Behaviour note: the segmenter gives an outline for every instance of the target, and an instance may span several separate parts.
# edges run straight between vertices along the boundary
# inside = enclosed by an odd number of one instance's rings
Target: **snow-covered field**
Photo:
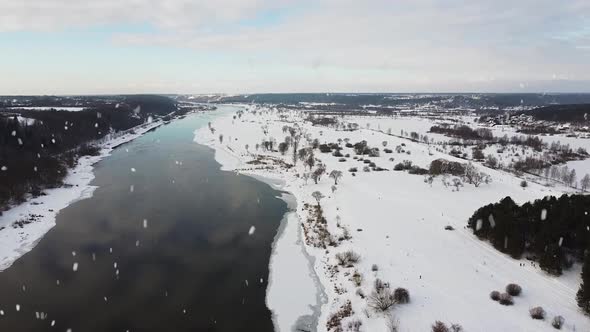
[[[94,179],[93,170],[93,165],[110,154],[115,147],[138,137],[148,131],[160,126],[162,122],[158,121],[135,128],[133,132],[108,140],[101,144],[100,156],[86,156],[79,159],[77,166],[69,171],[63,182],[71,186],[45,190],[46,195],[31,199],[3,213],[0,217],[0,271],[6,269],[18,258],[34,248],[38,242],[55,224],[56,216],[60,210],[66,207],[73,202],[91,197],[96,187],[88,184]],[[31,223],[27,224],[22,227],[13,227],[14,222],[31,218],[32,217],[36,220]]]
[[[427,133],[432,126],[442,123],[449,123],[448,121],[434,120],[428,118],[416,117],[396,117],[374,116],[355,116],[346,118],[346,122],[356,123],[362,128],[369,129],[386,133],[390,132],[394,135],[400,136],[401,130],[405,132],[416,132],[427,136],[435,142],[449,142],[456,139],[439,134],[433,133]],[[582,148],[590,152],[590,139],[570,137],[562,134],[560,135],[533,135],[549,145],[555,142],[558,142],[563,145],[568,145],[574,150]],[[515,128],[508,126],[498,126],[492,127],[484,126],[474,121],[475,117],[462,116],[457,118],[462,124],[466,124],[472,128],[486,128],[490,129],[495,137],[511,136],[530,136],[518,133]],[[521,149],[516,149],[520,156],[514,156],[509,154],[501,155],[496,153],[497,146],[489,146],[484,152],[486,156],[490,154],[494,155],[501,162],[510,163],[507,161],[512,160],[523,159],[528,156],[540,157],[543,153],[531,153],[532,149],[524,153],[520,152]],[[570,161],[560,165],[560,167],[567,166],[570,170],[575,169],[578,181],[586,174],[590,174],[590,158],[580,161]],[[466,152],[470,155],[471,148],[466,148]]]
[[[326,175],[315,185],[311,179],[306,183],[301,176],[305,171],[301,161],[289,170],[277,167],[266,169],[248,163],[259,154],[275,157],[292,164],[291,149],[285,155],[254,148],[265,138],[274,137],[279,144],[288,133],[283,133],[282,126],[298,124],[303,132],[323,143],[336,143],[339,138],[349,138],[351,143],[367,140],[369,146],[382,148],[383,140],[391,150],[403,143],[410,154],[384,154],[370,159],[379,166],[391,170],[396,163],[406,160],[425,168],[436,158],[460,161],[429,146],[375,131],[374,126],[351,132],[311,126],[295,111],[281,119],[275,111],[259,111],[255,114],[246,111],[241,117],[223,116],[212,121],[213,134],[207,126],[195,131],[195,141],[212,147],[222,168],[282,181],[282,189],[291,192],[296,199],[298,219],[286,218],[287,223],[297,223],[300,236],[308,215],[304,204],[316,205],[311,193],[318,190],[325,195],[321,203],[330,233],[336,236],[343,234],[345,228],[352,237],[326,249],[303,245],[305,254],[294,244],[293,225],[283,226],[283,234],[275,244],[274,255],[271,259],[271,283],[268,290],[267,301],[280,331],[290,331],[298,316],[310,314],[303,304],[318,305],[318,297],[310,297],[310,291],[321,292],[321,288],[313,287],[305,276],[310,272],[300,262],[301,257],[309,256],[327,299],[319,302],[321,310],[316,330],[327,331],[326,322],[349,300],[352,305],[353,315],[341,321],[345,331],[352,320],[361,320],[361,331],[387,331],[385,315],[372,310],[358,293],[370,294],[376,278],[389,282],[392,288],[403,287],[410,291],[411,303],[396,306],[391,312],[398,322],[400,331],[428,331],[436,320],[461,324],[466,331],[552,331],[551,320],[556,314],[565,317],[564,331],[590,331],[590,320],[578,310],[574,297],[580,282],[579,265],[558,278],[549,276],[525,260],[518,261],[502,254],[485,242],[480,241],[466,228],[467,220],[477,208],[510,195],[519,204],[549,195],[561,195],[565,189],[560,187],[549,188],[533,183],[525,189],[520,187],[520,180],[511,174],[474,165],[492,177],[493,182],[476,187],[466,184],[457,191],[451,186],[445,186],[439,178],[429,185],[422,176],[397,171],[363,172],[363,162],[353,159],[354,151],[346,147],[341,152],[351,156],[341,163],[337,157],[316,151],[314,156],[327,166],[327,171],[340,170],[344,175],[333,192],[334,181]],[[503,291],[505,286],[513,281],[523,286],[523,295],[516,297],[514,306],[502,306],[488,298],[492,290]],[[335,255],[351,249],[360,255],[360,261],[350,268],[337,266]],[[531,320],[528,309],[540,305],[548,312],[545,321]],[[407,131],[429,128],[426,124],[414,124],[418,129],[406,127],[409,123],[392,121],[391,125]],[[360,286],[356,286],[352,279],[354,271],[362,276]],[[354,178],[347,170],[355,166],[360,170]],[[290,281],[288,287],[278,281],[287,275]],[[379,123],[384,132],[390,124]],[[447,225],[453,226],[455,231],[444,230]],[[300,149],[308,144],[302,139]],[[223,143],[219,139],[219,134],[224,134]]]

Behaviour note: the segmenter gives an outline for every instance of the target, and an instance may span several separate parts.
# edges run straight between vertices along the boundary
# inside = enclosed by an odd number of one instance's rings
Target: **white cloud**
[[[152,31],[129,33],[114,33],[112,38],[114,45],[135,46],[151,46],[180,49],[197,54],[225,54],[237,58],[236,64],[245,68],[240,77],[226,77],[220,89],[235,90],[235,80],[248,85],[255,89],[270,89],[285,85],[284,90],[336,90],[340,87],[354,90],[355,84],[375,89],[392,91],[408,86],[444,90],[456,88],[466,90],[474,86],[500,87],[503,83],[506,89],[520,90],[519,83],[523,82],[535,86],[532,82],[556,81],[553,77],[590,81],[590,64],[588,60],[590,1],[576,0],[564,2],[544,0],[487,0],[483,1],[387,0],[303,0],[228,0],[206,1],[174,0],[107,0],[91,2],[71,0],[0,0],[0,31],[60,29],[74,29],[78,27],[136,23],[153,27]],[[252,20],[269,11],[282,13],[280,20],[271,24],[241,24],[246,20]],[[197,81],[189,85],[204,86],[206,82]],[[210,82],[214,87],[221,82]],[[289,81],[277,83],[281,78]]]

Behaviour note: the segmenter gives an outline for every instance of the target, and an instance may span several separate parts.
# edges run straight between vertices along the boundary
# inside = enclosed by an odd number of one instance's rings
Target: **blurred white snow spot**
[[[129,169],[132,171],[130,172],[136,172],[136,169],[134,168]]]
[[[78,269],[78,264],[76,261],[73,265],[73,270],[75,273]]]
[[[489,222],[491,228],[494,228],[495,226],[495,222],[494,218],[492,214],[490,214],[488,218]]]
[[[1,169],[2,171],[6,171],[8,168],[6,166],[2,166]]]
[[[148,226],[148,224],[147,219],[143,219],[143,228],[147,228]]]
[[[18,304],[16,304],[16,310],[17,312],[20,311],[20,305]]]
[[[542,221],[546,220],[547,215],[547,211],[546,209],[542,209],[540,218],[541,218]]]
[[[134,191],[134,185],[130,185],[130,189],[129,189],[132,194]]]
[[[482,228],[483,224],[483,223],[482,219],[478,219],[476,222],[476,231],[478,231]]]
[[[19,145],[23,145],[23,142],[21,138],[18,138],[18,141]]]
[[[252,235],[255,231],[255,226],[251,226],[248,232],[248,235]]]
[[[74,251],[72,251],[72,256],[76,256],[76,252]]]
[[[248,280],[245,280],[245,284],[248,288],[249,285]]]
[[[140,242],[138,239],[135,244],[137,248],[138,247],[139,247]]]
[[[52,328],[55,324],[55,320],[52,320],[51,324]]]
[[[11,134],[14,138],[16,136],[16,132],[14,129]]]

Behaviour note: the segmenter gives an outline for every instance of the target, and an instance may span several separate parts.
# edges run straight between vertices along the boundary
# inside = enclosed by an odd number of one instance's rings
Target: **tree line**
[[[42,189],[60,187],[69,167],[73,167],[80,156],[98,154],[99,150],[93,143],[109,134],[128,129],[146,122],[154,110],[158,109],[158,114],[168,114],[173,104],[168,98],[155,96],[144,98],[140,96],[125,97],[119,104],[111,103],[77,112],[23,110],[16,113],[6,113],[0,116],[0,213],[12,205],[23,202],[29,193],[35,196],[42,195]]]
[[[517,259],[526,256],[526,258],[539,263],[540,268],[553,275],[560,275],[564,269],[571,267],[573,263],[583,261],[583,278],[578,297],[578,304],[590,314],[590,259],[588,253],[590,249],[590,196],[584,195],[564,195],[560,197],[550,196],[518,206],[509,196],[499,202],[479,208],[468,221],[468,226],[478,238],[489,241],[496,249]]]

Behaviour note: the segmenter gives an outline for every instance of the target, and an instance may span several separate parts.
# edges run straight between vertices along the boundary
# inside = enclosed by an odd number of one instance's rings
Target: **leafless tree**
[[[338,170],[332,170],[329,175],[329,177],[334,179],[335,183],[336,186],[338,181],[343,175],[342,172]]]
[[[320,201],[325,197],[322,193],[318,191],[314,191],[312,194],[312,197],[316,200],[317,204],[317,206],[320,206]]]
[[[583,191],[587,191],[590,186],[590,175],[588,174],[587,174],[581,179],[580,184],[582,192]]]

